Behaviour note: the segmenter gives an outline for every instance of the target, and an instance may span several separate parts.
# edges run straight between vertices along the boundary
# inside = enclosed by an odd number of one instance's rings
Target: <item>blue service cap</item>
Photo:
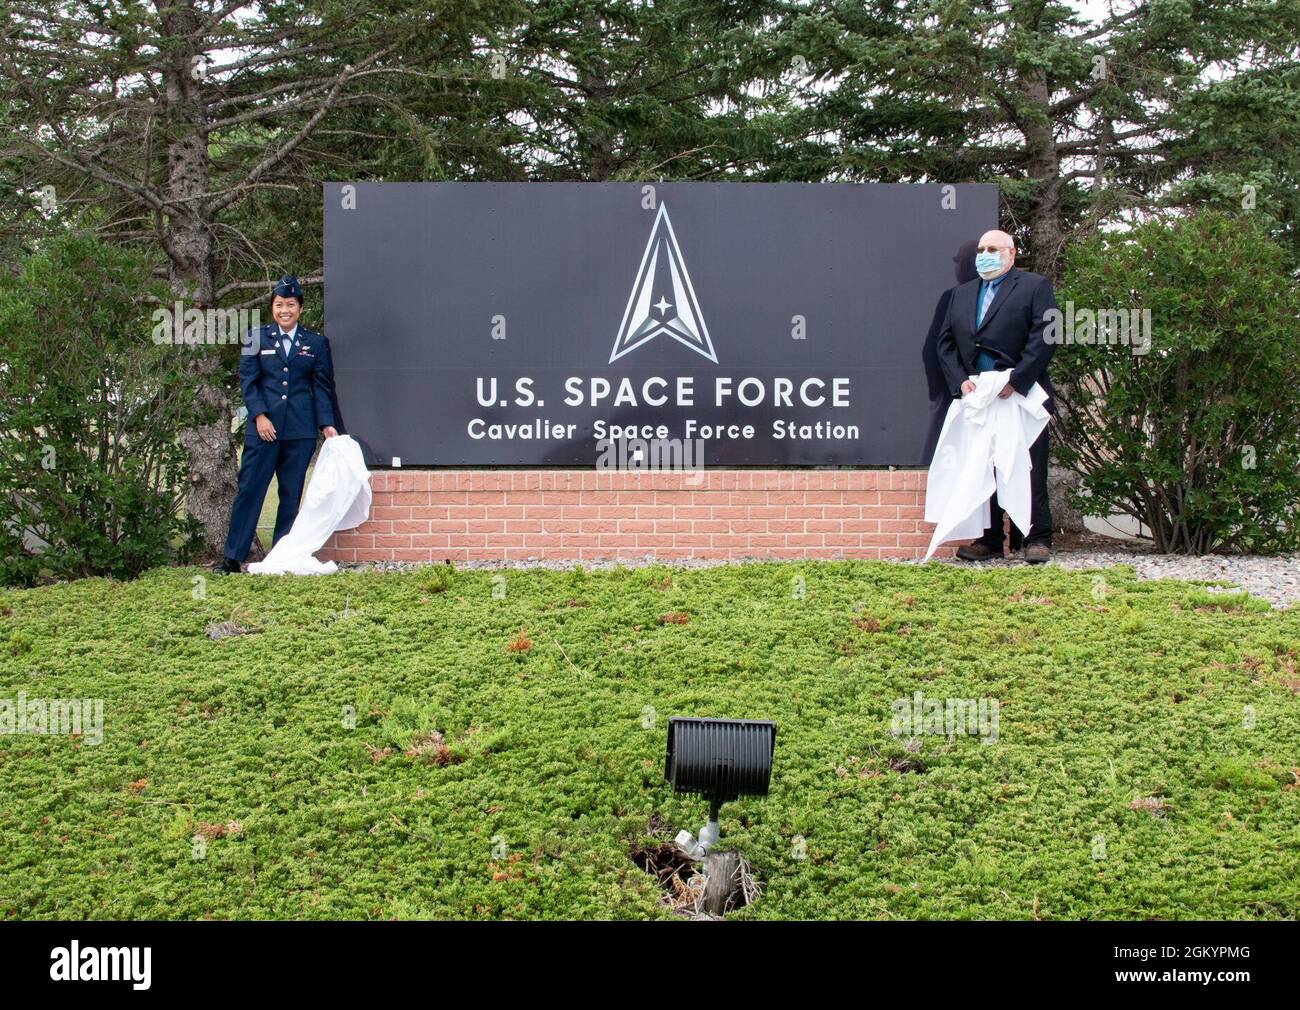
[[[295,275],[283,275],[272,290],[272,297],[291,297],[303,302],[304,298],[301,286]]]

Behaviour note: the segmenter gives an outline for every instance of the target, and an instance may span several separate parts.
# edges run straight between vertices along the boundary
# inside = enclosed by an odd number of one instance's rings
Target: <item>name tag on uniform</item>
[[[274,349],[264,349],[260,351],[260,354],[265,355],[272,355],[277,353]]]

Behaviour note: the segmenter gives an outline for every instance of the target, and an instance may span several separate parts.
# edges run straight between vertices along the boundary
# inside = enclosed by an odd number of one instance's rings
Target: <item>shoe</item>
[[[977,540],[969,544],[959,547],[956,552],[956,557],[965,561],[980,561],[1003,557],[1002,553]]]
[[[213,566],[214,573],[221,574],[225,573],[238,574],[242,572],[242,567],[239,562],[226,556],[221,562]]]
[[[1030,564],[1042,564],[1051,560],[1051,550],[1049,545],[1038,543],[1032,543],[1025,546],[1023,550],[1023,557],[1024,561]]]

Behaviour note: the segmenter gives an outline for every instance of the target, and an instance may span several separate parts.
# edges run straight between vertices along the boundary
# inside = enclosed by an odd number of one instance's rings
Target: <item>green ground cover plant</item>
[[[1098,572],[825,562],[756,564],[705,569],[351,572],[321,578],[214,576],[195,568],[160,568],[130,582],[97,579],[6,592],[0,602],[0,717],[5,699],[102,698],[103,736],[0,734],[0,918],[675,918],[631,851],[703,822],[703,802],[671,794],[661,776],[669,715],[775,719],[779,726],[770,796],[723,807],[723,844],[743,850],[763,891],[737,918],[1288,919],[1300,913],[1300,613],[1182,581],[1139,581],[1128,567]],[[926,699],[996,699],[1000,710],[995,743],[967,734],[894,735],[891,705],[920,691]]]

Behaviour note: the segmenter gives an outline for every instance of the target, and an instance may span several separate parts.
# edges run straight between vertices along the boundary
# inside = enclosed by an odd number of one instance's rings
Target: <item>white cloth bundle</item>
[[[248,572],[256,574],[329,574],[338,570],[335,562],[320,562],[313,555],[335,531],[356,527],[367,518],[372,498],[369,476],[359,444],[347,434],[325,439],[317,457],[311,479],[291,530],[280,539],[262,561],[248,564]]]
[[[980,538],[990,521],[990,498],[996,490],[999,504],[1023,534],[1028,534],[1031,520],[1030,462],[1029,449],[1050,420],[1044,405],[1047,395],[1036,382],[1027,396],[1014,392],[1003,400],[997,395],[1008,381],[1009,371],[988,371],[970,377],[977,389],[950,405],[928,474],[925,520],[937,524],[924,560],[928,560],[940,544],[949,541]]]

